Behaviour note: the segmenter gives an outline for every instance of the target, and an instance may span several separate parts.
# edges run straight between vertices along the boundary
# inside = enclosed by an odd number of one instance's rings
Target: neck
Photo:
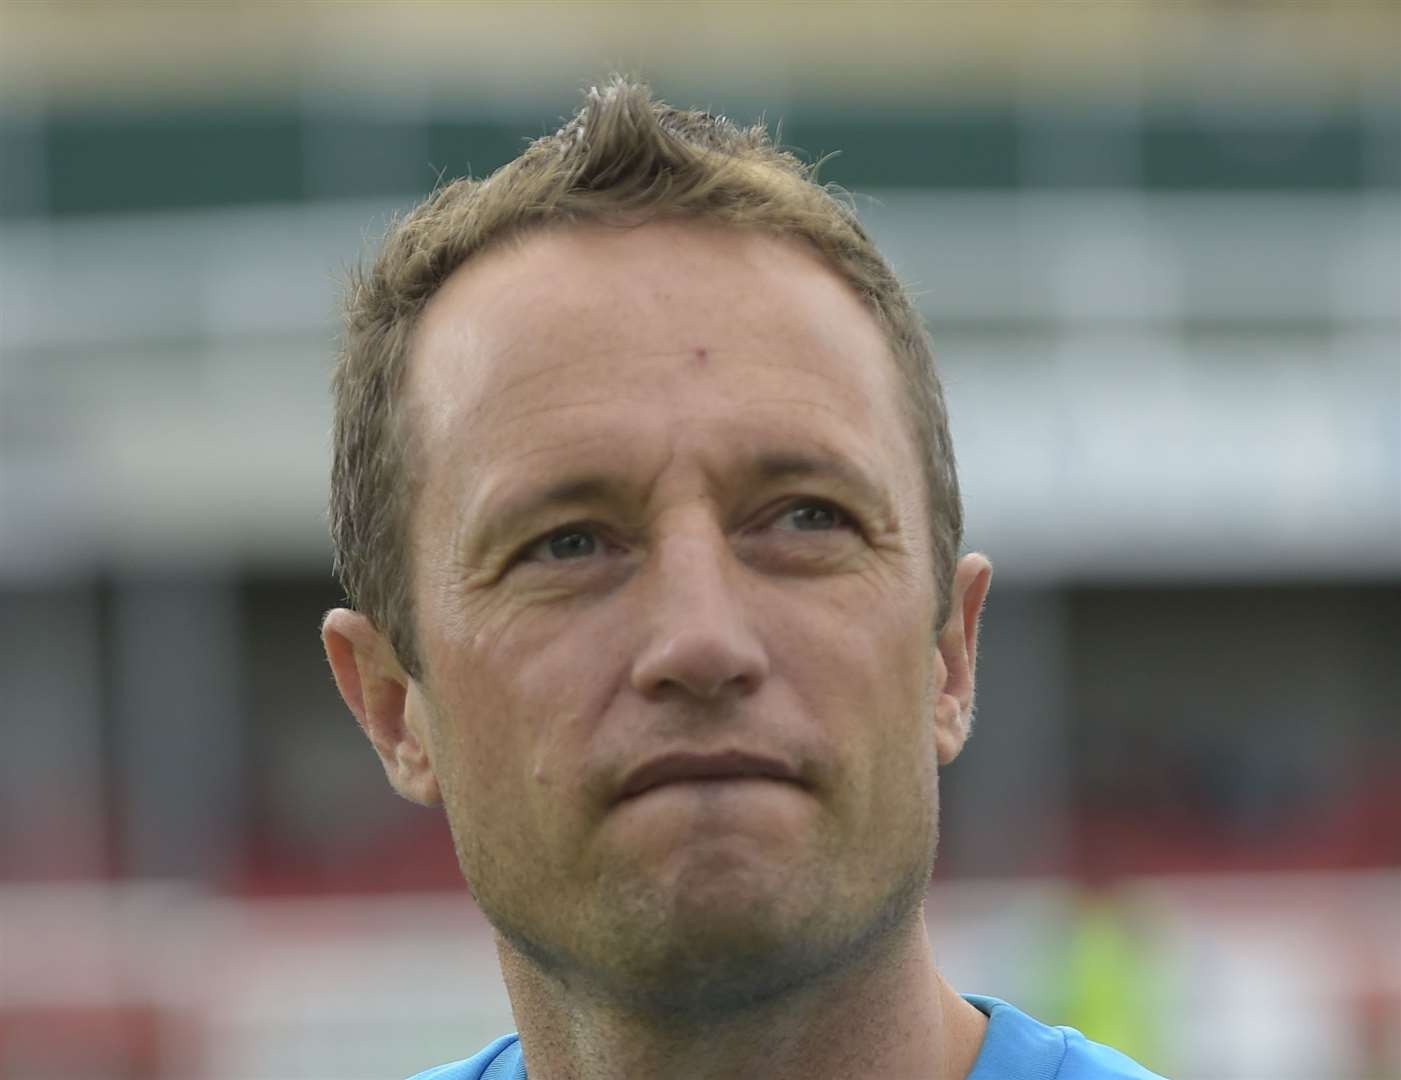
[[[876,948],[815,985],[796,988],[782,997],[724,1019],[708,1018],[689,1023],[683,1018],[644,1016],[572,991],[498,937],[498,949],[531,1080],[591,1080],[596,1077],[663,1076],[683,1080],[759,1075],[776,1080],[825,1080],[856,1075],[916,1077],[929,1080],[963,1080],[972,1069],[986,1026],[986,1018],[949,988],[935,967],[921,909]]]

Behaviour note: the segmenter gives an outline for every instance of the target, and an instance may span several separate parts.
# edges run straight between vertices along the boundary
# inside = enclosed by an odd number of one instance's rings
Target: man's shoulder
[[[415,1075],[409,1080],[525,1080],[525,1066],[517,1035],[513,1033],[499,1038],[470,1058],[436,1067]]]
[[[999,999],[965,994],[967,1000],[990,1018],[983,1046],[968,1080],[1005,1080],[1009,1077],[1033,1076],[1047,1080],[1164,1080],[1121,1052],[1090,1040],[1073,1028],[1047,1026]]]
[[[1140,1064],[1114,1048],[1090,1040],[1073,1028],[1060,1028],[1066,1039],[1066,1054],[1057,1080],[1164,1080],[1159,1075],[1151,1072]]]

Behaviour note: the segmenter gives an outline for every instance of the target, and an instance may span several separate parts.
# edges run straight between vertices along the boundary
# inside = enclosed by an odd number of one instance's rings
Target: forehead
[[[430,474],[449,464],[455,476],[530,460],[588,435],[580,428],[594,426],[594,441],[646,417],[627,410],[630,403],[654,416],[673,408],[688,421],[707,416],[760,432],[772,425],[818,427],[863,443],[908,442],[901,416],[898,373],[879,325],[855,292],[808,245],[762,233],[690,222],[668,222],[629,227],[593,225],[556,228],[488,253],[455,273],[429,304],[421,321],[408,381],[416,440]]]

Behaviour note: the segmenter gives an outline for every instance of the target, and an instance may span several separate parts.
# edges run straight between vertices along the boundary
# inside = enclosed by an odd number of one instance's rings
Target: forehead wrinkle
[[[507,418],[522,417],[578,405],[603,404],[631,400],[631,396],[614,393],[595,398],[541,404],[535,407],[512,408],[515,401],[523,397],[528,405],[548,396],[535,392],[534,385],[545,379],[552,386],[568,368],[584,364],[597,364],[601,358],[606,366],[606,373],[611,377],[619,374],[619,365],[610,362],[617,358],[657,360],[678,359],[690,355],[690,349],[681,347],[665,350],[633,350],[625,348],[601,347],[576,351],[569,357],[523,373],[515,368],[507,369],[499,386],[492,386],[489,380],[482,388],[468,415],[488,409],[509,414]],[[643,371],[634,374],[638,382],[655,372]],[[492,365],[492,359],[486,359],[484,365]]]
[[[826,414],[848,425],[853,420],[849,413],[830,404],[810,400],[803,397],[772,396],[757,398],[745,398],[745,404],[781,406],[785,408],[802,408]],[[862,433],[863,437],[869,437],[869,433]]]
[[[588,447],[604,444],[616,449],[615,433],[610,430],[599,430],[545,445],[533,445],[495,456],[488,470],[478,475],[482,476],[467,504],[469,511],[474,511],[495,497],[498,491],[514,488],[531,488],[552,485],[555,481],[550,478],[562,472],[584,472],[602,477],[609,467],[601,463],[585,467],[579,464]],[[564,470],[540,472],[523,476],[517,467],[540,457],[563,458],[568,465]]]
[[[831,389],[836,390],[843,399],[859,407],[862,415],[867,415],[876,404],[864,386],[855,386],[843,380],[839,375],[820,370],[814,367],[796,367],[789,361],[767,359],[762,356],[751,356],[746,358],[754,367],[778,372],[790,383],[795,372],[819,381]],[[763,398],[745,397],[746,401],[757,403],[765,402],[803,404],[805,399],[772,396]],[[852,418],[827,406],[822,406],[849,423]],[[850,359],[845,362],[852,367],[866,367],[860,359]],[[721,357],[733,350],[715,349],[714,354]],[[792,393],[799,393],[795,387]]]
[[[482,510],[489,511],[495,517],[511,520],[557,505],[620,501],[629,485],[617,476],[598,471],[584,471],[566,475],[541,486],[522,485],[519,491],[510,491],[496,500],[495,505],[488,497]]]
[[[616,433],[611,430],[601,430],[582,434],[566,440],[545,445],[529,446],[509,454],[498,455],[493,461],[493,466],[499,466],[498,475],[509,467],[543,456],[564,456],[569,463],[576,463],[585,448],[595,444],[604,443],[616,449]],[[526,480],[527,485],[533,481]]]
[[[820,437],[809,436],[823,454],[833,459],[848,459],[864,463],[869,456],[865,451],[866,444],[889,444],[890,432],[880,429],[872,430],[869,424],[857,423],[851,412],[831,404],[799,397],[775,396],[747,399],[746,404],[781,407],[785,409],[810,411],[835,420],[837,425],[823,430]],[[862,465],[862,470],[874,480],[881,472]],[[861,419],[869,420],[869,412],[862,408]],[[863,399],[860,404],[869,406],[869,402]]]
[[[527,422],[545,415],[565,413],[575,410],[586,410],[601,406],[607,406],[641,400],[631,396],[621,395],[614,395],[601,397],[540,404],[536,406],[513,411],[509,415],[501,417],[497,422],[502,428]]]
[[[673,457],[680,450],[675,442],[684,440],[693,424],[702,425],[696,452],[699,470],[716,489],[806,477],[834,477],[890,502],[888,470],[879,467],[870,454],[879,434],[851,428],[847,414],[842,409],[815,402],[782,398],[756,399],[756,403],[802,406],[837,418],[843,425],[787,430],[775,424],[770,416],[734,416],[735,425],[723,440],[710,442],[703,427],[708,421],[708,416],[685,417],[674,429],[677,438],[670,442]]]

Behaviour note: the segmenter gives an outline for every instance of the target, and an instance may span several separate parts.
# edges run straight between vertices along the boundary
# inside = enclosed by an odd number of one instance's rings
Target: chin
[[[479,904],[506,944],[540,976],[665,1021],[719,1019],[778,999],[874,956],[913,919],[920,920],[932,862],[932,844],[907,844],[902,858],[852,868],[844,875],[818,852],[776,860],[771,845],[709,842],[680,846],[659,866],[644,867],[635,860],[615,864],[599,874],[586,896],[536,888],[510,890],[510,895],[528,900],[523,906],[494,904],[491,890],[478,890]]]
[[[607,996],[660,1018],[719,1019],[781,998],[801,987],[810,987],[865,957],[911,918],[919,918],[929,876],[923,867],[913,867],[882,895],[853,896],[834,886],[830,874],[780,876],[750,867],[693,865],[662,894],[648,889],[617,897],[603,938],[612,942],[607,951],[594,952],[592,965]]]

